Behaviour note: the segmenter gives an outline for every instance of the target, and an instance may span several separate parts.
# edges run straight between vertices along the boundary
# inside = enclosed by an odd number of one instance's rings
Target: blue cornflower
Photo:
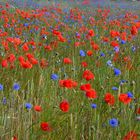
[[[112,67],[113,65],[111,60],[108,60],[107,63],[108,66]]]
[[[85,57],[86,55],[85,51],[81,50],[80,49],[79,54],[80,56]]]
[[[7,101],[6,97],[3,97],[2,102],[4,105],[8,102]]]
[[[53,29],[53,27],[51,26],[48,28]]]
[[[97,105],[95,104],[91,104],[91,107],[95,109],[96,107],[97,109]]]
[[[113,118],[109,120],[109,122],[110,126],[115,127],[119,126],[118,125],[118,120],[115,118]]]
[[[20,85],[18,83],[14,83],[13,87],[13,91],[14,90],[18,91],[20,89]]]
[[[26,28],[29,24],[28,23],[24,23],[24,25]]]
[[[128,82],[127,80],[121,80],[120,83],[121,85]]]
[[[136,47],[132,46],[134,47],[131,48],[134,53],[136,51]]]
[[[49,16],[51,14],[48,12],[46,12],[45,15]]]
[[[84,17],[86,16],[82,15],[82,19],[86,18]]]
[[[114,47],[114,50],[117,54],[119,51],[119,47]]]
[[[33,30],[30,30],[30,33],[33,33]]]
[[[101,57],[105,57],[105,55],[102,51],[100,54]]]
[[[32,50],[33,49],[37,48],[35,46],[31,46]]]
[[[56,74],[52,74],[51,77],[52,80],[56,80],[60,77]]]
[[[112,90],[117,91],[119,89],[116,87],[112,87]]]
[[[127,81],[125,80],[121,80],[122,83],[125,83]]]
[[[127,92],[127,94],[129,98],[133,98],[133,96],[132,92]]]
[[[25,105],[26,109],[31,109],[32,107],[33,106],[29,103],[26,103]]]
[[[126,41],[125,40],[121,40],[121,44],[126,44]]]
[[[114,72],[115,76],[119,76],[121,73],[121,71],[119,69],[115,68],[114,67]]]
[[[77,37],[79,34],[78,32],[75,33]]]
[[[4,90],[3,89],[3,85],[1,83],[0,85],[0,91]]]
[[[30,21],[30,18],[25,18],[29,21]]]
[[[62,12],[68,13],[69,11],[70,10],[66,8],[62,10],[64,11]]]

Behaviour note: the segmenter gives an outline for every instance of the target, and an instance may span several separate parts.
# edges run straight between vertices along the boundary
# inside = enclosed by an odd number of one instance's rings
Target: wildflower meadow
[[[0,140],[140,140],[140,2],[136,1],[120,1],[100,0],[98,1],[92,0],[10,0],[1,0],[0,3]]]

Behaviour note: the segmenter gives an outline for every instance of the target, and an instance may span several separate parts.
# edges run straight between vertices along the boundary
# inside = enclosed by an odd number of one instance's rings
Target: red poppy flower
[[[138,134],[137,134],[133,131],[131,131],[127,133],[126,136],[124,136],[123,140],[138,140]]]
[[[38,62],[35,58],[30,58],[29,60],[31,64],[35,65],[39,63]]]
[[[48,62],[44,59],[41,59],[40,61],[40,65],[43,69],[44,68],[48,66]]]
[[[83,62],[80,64],[84,67],[87,67],[88,66],[87,62]]]
[[[79,42],[75,42],[74,45],[75,47],[79,47],[81,43]]]
[[[93,30],[92,29],[88,31],[88,35],[91,37],[93,37],[95,34]]]
[[[136,26],[132,26],[131,31],[132,36],[133,35],[137,35],[138,33],[138,28],[137,30]]]
[[[70,79],[64,79],[66,80],[61,80],[59,81],[59,85],[62,87],[69,88],[70,89],[75,87],[79,84],[77,82]]]
[[[114,38],[119,36],[121,34],[117,31],[112,30],[110,33],[111,37]]]
[[[104,36],[102,40],[105,42],[108,42],[109,40],[109,38],[105,37]]]
[[[127,62],[131,60],[132,59],[128,56],[125,56],[124,58],[124,62]]]
[[[15,135],[14,137],[13,135],[12,140],[18,140],[18,139]]]
[[[140,106],[136,111],[137,114],[140,114]]]
[[[61,35],[61,32],[57,31],[58,30],[54,30],[51,32],[55,35]]]
[[[72,62],[73,61],[69,58],[64,58],[63,60],[64,64],[71,64]]]
[[[136,28],[140,28],[140,21],[138,22],[135,23]]]
[[[92,47],[95,51],[99,50],[99,46],[97,44],[93,44],[95,45],[92,45]]]
[[[20,62],[25,61],[25,58],[23,56],[19,56],[18,59]]]
[[[6,60],[2,60],[1,64],[3,68],[9,67],[8,66],[8,61]]]
[[[28,61],[21,61],[20,63],[21,67],[26,68],[30,68],[28,69],[32,68],[32,64]]]
[[[91,41],[90,44],[93,45],[96,43],[93,41]]]
[[[44,131],[50,131],[51,129],[51,128],[48,122],[42,122],[40,125],[41,129]]]
[[[42,110],[41,106],[36,105],[35,107],[34,105],[34,110],[38,112],[41,112]]]
[[[114,105],[115,101],[115,100],[114,96],[110,93],[106,93],[104,97],[105,102],[110,105]]]
[[[5,49],[7,52],[9,49],[9,47],[7,46],[9,46],[7,41],[5,40],[3,40],[1,44],[2,44],[2,45]]]
[[[80,89],[83,91],[89,91],[91,88],[91,84],[87,84],[89,83],[85,84],[84,84],[80,86]]]
[[[5,4],[6,8],[10,8],[10,5],[7,3]]]
[[[49,45],[48,45],[44,47],[46,49],[44,50],[52,51],[52,47]]]
[[[122,93],[119,95],[119,100],[125,104],[126,104],[130,103],[132,99],[126,94]]]
[[[7,62],[13,63],[14,62],[16,58],[14,54],[10,54],[7,59],[9,61]]]
[[[94,74],[89,70],[85,70],[83,74],[83,78],[87,80],[87,81],[90,80],[94,79]]]
[[[30,53],[27,53],[26,55],[29,61],[31,58],[34,58],[34,55]]]
[[[126,41],[127,39],[127,33],[126,32],[122,32],[120,36],[122,38],[120,39]]]
[[[64,112],[68,112],[69,110],[69,103],[66,101],[62,101],[59,106],[62,112],[63,111]]]
[[[66,42],[66,38],[65,38],[61,35],[59,35],[58,38],[59,41],[62,42]]]
[[[36,45],[34,41],[33,40],[27,43],[35,47]]]
[[[92,50],[88,50],[87,53],[88,56],[92,56],[93,55],[93,51]]]
[[[109,44],[113,47],[119,47],[119,44],[115,41],[113,41]]]
[[[29,48],[26,42],[22,47],[23,51],[25,51],[25,52],[29,50]]]
[[[93,89],[88,90],[90,91],[86,91],[86,96],[89,98],[93,98],[91,99],[97,98],[97,94],[95,90]]]

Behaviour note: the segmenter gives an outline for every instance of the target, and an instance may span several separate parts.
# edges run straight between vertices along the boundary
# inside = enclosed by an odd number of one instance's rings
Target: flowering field
[[[103,0],[101,5],[95,1],[84,0],[75,2],[74,0],[54,2],[32,1],[24,1],[12,0],[7,3],[3,2],[0,3],[0,140],[140,140],[140,29],[140,11],[135,3],[134,10],[123,8],[119,4],[111,3],[112,7],[110,5],[103,7]]]

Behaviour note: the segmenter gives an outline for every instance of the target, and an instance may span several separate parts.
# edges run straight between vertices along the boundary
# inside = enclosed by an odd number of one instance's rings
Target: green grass
[[[85,39],[84,34],[78,42],[85,42],[85,44],[75,48],[74,43],[78,41],[75,36],[75,33],[79,31],[81,27],[79,26],[76,27],[73,22],[70,28],[70,21],[68,24],[69,28],[61,27],[60,30],[65,38],[68,34],[70,37],[71,43],[65,42],[59,42],[56,48],[52,51],[45,51],[44,46],[51,43],[51,41],[57,41],[57,38],[50,33],[49,28],[43,20],[47,21],[53,28],[58,25],[54,18],[50,17],[49,18],[45,17],[39,18],[39,27],[46,27],[46,29],[49,33],[46,40],[42,40],[39,33],[30,34],[28,29],[23,29],[28,39],[34,38],[36,44],[37,50],[34,51],[30,48],[29,52],[34,54],[35,58],[39,61],[43,58],[47,60],[49,64],[46,68],[42,69],[39,65],[35,65],[32,69],[25,69],[21,68],[18,61],[18,57],[25,54],[20,47],[18,52],[15,51],[12,44],[9,45],[11,51],[7,52],[1,47],[1,52],[3,52],[4,56],[1,55],[1,60],[7,57],[10,53],[14,53],[16,57],[15,68],[13,69],[0,67],[0,83],[4,85],[4,90],[0,92],[0,100],[2,101],[5,96],[7,100],[7,102],[4,106],[1,101],[0,110],[0,140],[10,140],[13,136],[17,136],[19,140],[121,140],[128,132],[132,130],[139,134],[140,130],[140,121],[136,121],[136,110],[140,105],[140,91],[139,87],[140,79],[140,54],[139,56],[140,48],[140,40],[139,42],[140,33],[134,40],[128,41],[125,45],[120,44],[120,52],[119,59],[112,64],[117,68],[121,69],[122,75],[115,77],[112,69],[106,66],[106,62],[114,58],[107,53],[113,49],[108,42],[107,44],[102,43],[101,38],[104,36],[109,36],[110,30],[113,29],[120,31],[124,21],[119,20],[121,24],[120,28],[106,24],[107,30],[103,30],[101,26],[104,25],[102,16],[94,9],[89,15],[90,9],[87,8],[78,10],[81,12],[82,10],[86,20],[86,25],[82,20],[82,24],[89,29],[94,29],[96,36],[91,39],[100,46],[100,51],[93,51],[93,55],[84,57],[79,56],[79,50],[91,50],[90,41]],[[50,75],[54,73],[59,74],[59,79],[65,79],[65,73],[69,79],[70,78],[78,82],[78,87],[71,89],[63,88],[59,86],[59,81],[54,81],[50,79]],[[97,91],[98,97],[97,99],[88,99],[80,89],[80,84],[90,83],[95,90]],[[118,101],[118,93],[126,93],[129,91],[133,92],[134,98],[131,103],[132,107],[130,109],[130,104],[126,105]],[[115,104],[112,106],[107,105],[104,101],[104,95],[108,92],[112,93],[115,97]],[[82,78],[83,71],[87,69],[91,70],[95,76],[95,80],[87,81]],[[66,113],[62,112],[59,107],[60,102],[65,98],[70,104],[70,110]],[[43,132],[40,128],[40,123],[46,121],[52,126],[52,132]],[[32,107],[36,105],[41,105],[42,109],[42,112],[35,112],[33,108],[28,111],[25,107],[25,103],[31,103]],[[108,122],[111,118],[116,118],[120,121],[118,127],[114,128],[111,127]],[[128,69],[126,64],[123,60],[124,56],[130,56],[133,69]],[[94,25],[89,24],[87,19],[91,16],[95,16],[96,21],[102,21],[93,28]],[[72,58],[73,63],[70,65],[65,65],[62,59],[66,57]],[[19,91],[14,91],[12,87],[15,82],[20,84],[21,87]],[[13,31],[8,28],[4,30],[9,33],[9,37],[14,36],[16,31]],[[85,60],[88,64],[88,68],[83,68],[80,63]],[[28,21],[18,15],[15,19],[20,19],[22,24]],[[97,109],[90,108],[91,103],[97,103]],[[129,81],[121,86],[119,82],[124,79]],[[136,46],[136,51],[132,53],[131,49],[132,45]],[[60,21],[62,21],[65,13],[59,14]],[[119,91],[112,91],[113,86],[119,87]],[[106,57],[100,57],[100,53],[101,51],[105,53]],[[111,14],[116,14],[116,11],[112,9]],[[3,26],[3,19],[0,20],[0,25]],[[24,40],[24,36],[20,35],[21,40]],[[39,48],[38,44],[39,42],[43,43]],[[101,66],[96,66],[97,62],[101,64]],[[129,28],[126,33],[130,34]],[[17,27],[22,27],[18,24],[17,22]],[[50,14],[54,11],[49,10]],[[10,14],[14,14],[14,10],[13,13],[11,11]],[[31,20],[35,23],[35,19]],[[30,26],[34,29],[34,25]],[[65,47],[69,45],[69,49]],[[1,41],[5,39],[5,36]],[[64,71],[61,71],[63,67]],[[10,15],[9,18],[11,20]]]

